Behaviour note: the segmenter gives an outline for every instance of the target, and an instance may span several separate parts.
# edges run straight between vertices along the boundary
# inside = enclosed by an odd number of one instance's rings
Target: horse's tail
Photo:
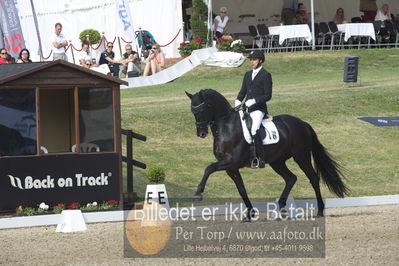
[[[315,165],[317,175],[323,179],[329,190],[335,194],[339,197],[343,198],[344,196],[349,194],[350,190],[346,187],[342,180],[343,175],[341,171],[343,168],[333,158],[329,153],[323,146],[318,139],[317,135],[313,129],[309,126],[311,130],[312,134],[312,153]]]

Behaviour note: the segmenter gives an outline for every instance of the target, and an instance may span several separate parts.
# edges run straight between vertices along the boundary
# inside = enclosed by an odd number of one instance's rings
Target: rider
[[[265,70],[262,66],[265,60],[264,53],[260,50],[254,50],[249,54],[248,59],[250,59],[250,63],[252,70],[245,73],[241,89],[235,101],[235,107],[240,106],[245,99],[245,104],[252,119],[251,133],[253,140],[252,148],[254,152],[251,161],[251,166],[261,168],[265,167],[263,146],[261,137],[258,131],[265,114],[267,115],[267,109],[266,102],[272,98],[272,78],[270,73]]]

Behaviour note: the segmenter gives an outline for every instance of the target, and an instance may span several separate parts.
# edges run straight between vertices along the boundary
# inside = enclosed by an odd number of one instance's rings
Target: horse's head
[[[186,91],[186,95],[191,99],[191,110],[193,114],[195,117],[196,122],[195,122],[197,130],[197,136],[203,138],[205,138],[208,134],[208,125],[212,125],[213,121],[213,112],[212,107],[209,102],[205,99],[202,91],[199,92],[193,95],[187,92]]]

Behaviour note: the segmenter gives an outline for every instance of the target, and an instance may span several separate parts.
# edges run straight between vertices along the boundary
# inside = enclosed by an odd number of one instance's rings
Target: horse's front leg
[[[195,194],[194,193],[194,197],[193,202],[198,202],[202,201],[202,193],[204,192],[205,186],[209,176],[214,172],[228,169],[231,165],[233,160],[229,159],[225,159],[225,160],[218,161],[210,164],[210,165],[205,168],[204,174],[200,183],[197,188],[197,190]]]
[[[255,218],[255,213],[252,205],[248,197],[242,177],[238,169],[231,170],[230,168],[230,170],[226,170],[227,174],[231,177],[235,184],[239,192],[239,193],[243,200],[245,204],[247,209],[247,213],[246,217],[243,218],[242,222],[250,222],[251,218]]]

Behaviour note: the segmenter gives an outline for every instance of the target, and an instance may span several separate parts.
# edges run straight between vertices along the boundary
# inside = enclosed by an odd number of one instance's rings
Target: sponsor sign
[[[2,0],[0,3],[0,25],[4,40],[6,50],[15,58],[18,58],[20,50],[25,47],[21,26],[18,14],[18,10],[16,8],[14,0]]]
[[[56,155],[13,157],[6,157],[0,158],[0,210],[9,210],[14,209],[20,205],[35,207],[42,202],[51,206],[60,203],[69,204],[73,202],[78,202],[82,204],[95,201],[100,202],[110,200],[119,200],[120,195],[119,178],[119,154],[115,153],[109,153],[103,154],[92,153],[88,154],[74,154]]]

